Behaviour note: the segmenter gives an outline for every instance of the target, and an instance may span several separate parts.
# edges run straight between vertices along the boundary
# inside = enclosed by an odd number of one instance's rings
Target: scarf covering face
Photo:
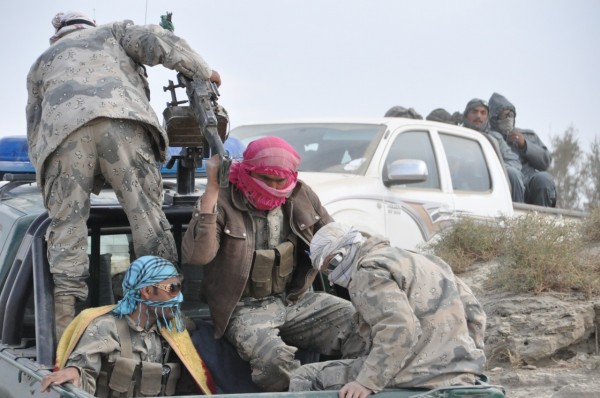
[[[49,38],[50,44],[54,43],[67,34],[80,29],[84,29],[96,26],[95,20],[84,14],[79,12],[66,12],[68,13],[58,12],[52,20],[52,24],[55,29],[55,34]]]
[[[270,136],[252,141],[247,147],[243,154],[243,160],[232,164],[230,171],[230,180],[233,185],[242,192],[248,201],[258,210],[271,210],[285,203],[296,185],[299,165],[301,158],[291,145],[281,138]],[[252,177],[251,172],[270,175],[287,179],[286,185],[281,189],[271,188],[261,181]]]
[[[505,134],[505,135],[509,133],[514,129],[515,123],[515,117],[511,116],[509,116],[504,119],[500,120],[498,120],[496,124],[501,133]]]
[[[352,271],[354,263],[358,260],[357,255],[362,244],[366,240],[359,231],[353,227],[337,222],[332,222],[319,229],[312,239],[310,246],[310,257],[314,268],[321,271],[325,258],[338,254],[342,254],[342,261],[336,268],[327,275],[330,282],[346,288],[352,278]],[[326,268],[323,272],[329,272]]]
[[[181,293],[167,301],[152,301],[142,299],[140,295],[140,289],[149,286],[160,283],[166,279],[179,276],[178,271],[172,263],[165,259],[157,256],[143,256],[134,261],[129,267],[126,273],[122,284],[124,297],[118,302],[112,313],[120,317],[131,314],[137,307],[139,302],[147,305],[146,316],[147,321],[145,328],[149,328],[149,312],[151,307],[156,317],[158,328],[164,327],[171,331],[172,325],[172,320],[174,320],[177,331],[182,332],[185,328],[180,308],[180,304],[183,300],[183,295]],[[168,321],[165,315],[165,309],[171,310],[173,314],[173,319]],[[138,327],[140,320],[138,316]]]

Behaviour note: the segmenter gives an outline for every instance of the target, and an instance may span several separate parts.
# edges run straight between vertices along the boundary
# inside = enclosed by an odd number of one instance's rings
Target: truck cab
[[[412,250],[418,249],[420,245],[431,240],[439,230],[458,218],[466,216],[486,219],[513,215],[513,208],[509,185],[500,159],[485,135],[473,130],[443,123],[401,118],[356,119],[340,118],[311,120],[295,120],[276,123],[252,124],[234,128],[230,134],[245,143],[266,135],[278,136],[289,142],[302,158],[299,177],[315,190],[327,210],[336,220],[354,225],[365,234],[382,234],[389,238],[392,245]]]

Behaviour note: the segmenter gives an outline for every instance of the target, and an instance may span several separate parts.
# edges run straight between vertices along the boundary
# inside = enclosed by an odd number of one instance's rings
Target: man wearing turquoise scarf
[[[181,370],[177,362],[181,361],[188,369],[202,393],[209,394],[214,390],[209,373],[194,348],[185,329],[180,308],[183,297],[181,290],[181,278],[175,266],[167,260],[156,256],[143,256],[132,263],[126,272],[123,283],[124,296],[116,305],[89,309],[84,311],[69,325],[60,341],[57,352],[57,371],[44,377],[41,389],[46,392],[52,384],[71,383],[96,396],[117,396],[133,389],[136,395],[155,396],[173,395],[176,390],[176,383]],[[164,338],[180,361],[170,363],[174,357],[167,354],[172,350],[163,350]],[[165,372],[171,376],[164,377]]]

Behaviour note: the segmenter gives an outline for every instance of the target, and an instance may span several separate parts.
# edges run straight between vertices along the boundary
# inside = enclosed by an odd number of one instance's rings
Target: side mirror
[[[400,159],[386,165],[383,172],[383,182],[385,186],[399,185],[423,182],[427,180],[428,176],[427,164],[424,161],[416,159]]]

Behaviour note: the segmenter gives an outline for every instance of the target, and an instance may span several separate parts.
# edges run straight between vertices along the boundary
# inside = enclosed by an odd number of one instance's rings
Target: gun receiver
[[[229,182],[229,171],[231,164],[231,158],[224,148],[223,143],[226,139],[228,134],[228,120],[227,115],[217,102],[219,95],[217,87],[213,82],[202,80],[193,81],[178,73],[177,78],[178,84],[176,85],[169,79],[169,86],[163,87],[164,91],[170,91],[172,100],[168,102],[163,114],[170,146],[183,148],[179,155],[173,156],[168,166],[172,166],[176,159],[180,160],[177,172],[178,194],[187,195],[194,191],[195,173],[196,167],[201,166],[203,157],[218,154],[220,159],[219,174],[219,183],[221,187],[227,187]],[[188,100],[178,101],[175,92],[175,88],[185,88]],[[188,102],[189,106],[180,106]]]

